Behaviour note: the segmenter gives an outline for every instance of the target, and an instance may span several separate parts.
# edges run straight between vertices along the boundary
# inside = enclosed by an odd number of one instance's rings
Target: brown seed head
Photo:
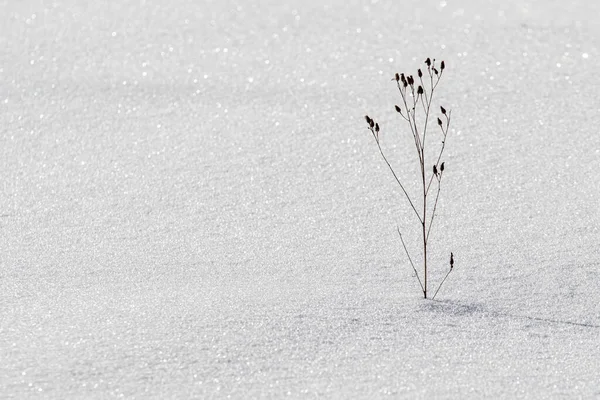
[[[442,114],[446,115],[446,109],[442,106],[440,106],[440,107]]]
[[[400,79],[400,77],[398,73],[396,73],[395,76],[395,80],[398,82]]]
[[[430,58],[428,58],[425,60],[425,64],[429,67],[431,66],[431,62]]]
[[[369,122],[370,128],[373,128],[375,124],[372,118],[371,120],[370,118]]]
[[[404,87],[407,87],[408,85],[406,78],[403,72],[400,77],[401,81],[402,82]]]
[[[444,169],[444,163],[443,161],[440,167],[440,169],[443,173]]]
[[[452,269],[454,264],[453,253],[451,252],[450,264],[450,268]]]
[[[446,62],[442,61],[440,67],[441,70],[443,71],[445,68],[445,63]]]
[[[438,173],[436,165],[434,163],[433,167],[433,171],[434,175],[437,175]]]
[[[438,75],[438,71],[434,66],[433,70],[436,75]]]
[[[375,131],[378,133],[380,129],[378,123],[376,123],[375,126]]]
[[[437,120],[439,126],[442,126],[442,121],[439,117]]]
[[[423,75],[421,69],[418,69],[418,77],[421,78],[422,78]]]
[[[370,117],[367,115],[365,115],[365,119],[368,124],[370,124]]]
[[[397,105],[395,105],[395,108],[396,112],[401,113],[401,108]]]
[[[423,90],[422,86],[419,85],[417,91],[418,94],[423,94]]]

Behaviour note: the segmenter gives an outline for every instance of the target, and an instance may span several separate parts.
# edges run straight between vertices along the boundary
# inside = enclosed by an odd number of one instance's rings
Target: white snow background
[[[43,398],[317,398],[547,398],[600,397],[600,220],[598,211],[600,159],[600,2],[581,0],[314,1],[70,0],[0,0],[0,397],[8,399]],[[415,258],[419,258],[419,226],[366,129],[365,113],[381,122],[383,143],[404,180],[416,179],[416,164],[409,134],[393,108],[400,98],[391,79],[395,72],[415,73],[427,56],[445,60],[447,67],[437,92],[440,103],[452,111],[453,120],[445,154],[446,172],[431,244],[431,281],[434,288],[447,271],[450,250],[455,253],[456,267],[434,301],[424,299],[397,237],[396,225],[402,229]]]

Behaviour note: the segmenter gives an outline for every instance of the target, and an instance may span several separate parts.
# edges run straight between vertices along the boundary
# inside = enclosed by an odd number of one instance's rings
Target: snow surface
[[[600,234],[599,230],[600,104],[599,2],[582,0],[323,1],[302,0],[249,2],[173,0],[84,1],[0,0],[0,369],[0,397],[10,399],[38,398],[297,398],[497,398],[600,397]],[[456,267],[435,301],[423,300],[395,232],[398,224],[418,259],[418,227],[367,131],[363,117],[366,112],[381,123],[383,143],[406,180],[415,166],[407,136],[392,108],[399,98],[390,79],[395,72],[414,72],[427,55],[446,60],[448,68],[438,92],[441,103],[453,111],[453,127],[446,150],[446,176],[432,241],[432,281],[436,284],[445,275],[449,251],[455,252]]]

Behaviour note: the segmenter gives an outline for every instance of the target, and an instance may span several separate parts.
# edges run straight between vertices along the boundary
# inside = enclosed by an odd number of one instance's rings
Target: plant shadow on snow
[[[479,303],[475,303],[467,304],[455,302],[439,300],[430,300],[421,305],[421,310],[431,312],[442,313],[446,315],[461,316],[465,316],[477,314],[489,314],[489,312],[483,304]]]
[[[442,313],[446,315],[459,316],[472,316],[477,314],[494,318],[499,317],[511,318],[552,324],[556,324],[576,326],[591,328],[600,328],[600,325],[589,323],[540,317],[516,314],[507,312],[489,310],[483,303],[475,303],[467,304],[453,301],[431,300],[421,305],[421,310],[436,313]]]

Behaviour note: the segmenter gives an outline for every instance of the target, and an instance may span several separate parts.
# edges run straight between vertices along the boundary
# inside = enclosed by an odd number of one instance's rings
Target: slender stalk
[[[446,129],[444,129],[441,125],[440,127],[443,136],[442,145],[435,165],[438,166],[444,151],[447,138],[448,129],[449,129],[451,111],[448,111],[446,117]],[[433,180],[434,176],[432,175],[429,182],[427,189],[427,193],[429,190],[429,188]]]
[[[446,120],[444,125],[440,116],[437,121],[442,133],[443,139],[431,176],[427,176],[425,150],[429,118],[432,109],[434,93],[441,79],[445,66],[444,60],[436,69],[436,61],[429,58],[425,60],[429,77],[428,90],[425,86],[421,69],[417,71],[418,80],[416,82],[412,75],[396,74],[395,78],[402,103],[394,107],[410,127],[418,157],[421,170],[420,179],[422,187],[422,212],[418,210],[412,200],[384,153],[379,138],[380,126],[367,115],[365,118],[374,137],[381,155],[403,192],[421,225],[423,252],[423,281],[421,278],[411,258],[399,228],[397,228],[403,247],[423,292],[424,298],[428,299],[428,250],[429,238],[436,214],[441,188],[441,181],[443,176],[444,162],[440,163],[444,151],[450,124],[450,112],[441,106],[441,112]],[[436,178],[438,186],[433,207],[428,207],[429,193],[434,178]],[[417,115],[420,111],[421,107],[424,114],[424,120],[422,124],[417,124]],[[442,281],[433,295],[433,300],[449,275],[450,271]],[[453,261],[453,256],[451,252],[450,268],[452,271]],[[418,131],[422,127],[422,136]],[[432,213],[428,219],[428,211]],[[412,100],[408,96],[412,96]]]
[[[452,271],[454,269],[450,269],[443,280],[442,281],[438,287],[432,299],[433,300],[434,300],[437,294],[445,281],[449,275]]]
[[[427,91],[425,87],[425,85],[423,81],[422,77],[419,77],[421,84],[421,85],[423,89],[423,97],[424,97],[426,102],[428,107],[430,103],[428,99],[427,98]]]
[[[426,226],[427,198],[426,185],[425,168],[424,164],[425,158],[424,149],[423,147],[422,154],[422,175],[423,197],[423,218],[422,222],[423,236],[423,252],[424,274],[424,298],[427,299],[427,279],[428,275],[427,270],[427,241]]]
[[[384,160],[388,166],[394,177],[404,193],[411,206],[420,222],[423,223],[423,220],[416,209],[410,197],[395,172],[382,150],[379,140],[376,134],[371,127],[369,128],[372,132],[377,144],[379,150]]]
[[[427,242],[428,240],[431,229],[435,215],[435,213],[437,206],[440,192],[441,188],[441,181],[443,172],[440,172],[440,176],[438,179],[438,189],[435,200],[433,209],[429,226],[427,233]]]
[[[422,147],[418,135],[411,121],[411,115],[406,98],[406,90],[403,91],[399,83],[397,85],[400,93],[407,113],[407,117],[406,119],[410,127],[415,143],[420,162],[422,164],[421,155],[421,151]]]
[[[430,93],[430,97],[428,101],[427,102],[427,109],[425,113],[425,119],[423,131],[423,141],[422,139],[423,145],[423,149],[425,146],[425,139],[427,128],[430,110],[430,106],[432,101],[434,89],[434,87],[432,87]]]
[[[421,281],[418,273],[410,256],[404,241],[402,237],[402,235],[398,227],[397,226],[397,230],[401,241],[407,256],[412,267],[414,271],[422,290],[425,294],[425,290]]]
[[[423,227],[423,236],[424,256],[423,260],[424,264],[424,283],[425,281],[424,288],[424,297],[426,300],[427,296],[427,241],[425,231],[425,225],[424,221],[422,225]]]

